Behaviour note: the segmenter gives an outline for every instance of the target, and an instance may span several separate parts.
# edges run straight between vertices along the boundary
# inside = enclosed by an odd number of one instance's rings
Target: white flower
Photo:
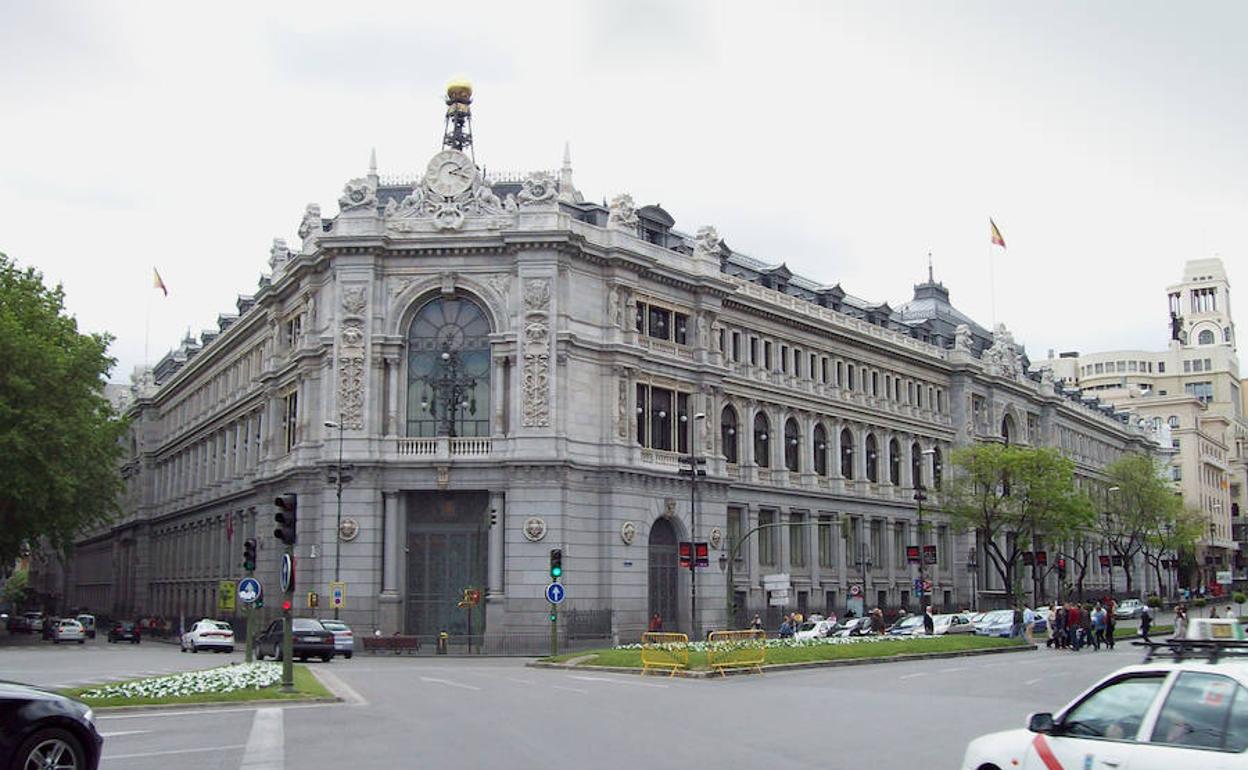
[[[281,663],[257,662],[249,664],[235,664],[219,668],[175,674],[103,686],[82,692],[80,696],[85,699],[120,698],[155,698],[203,693],[223,694],[246,689],[260,689],[280,683],[282,675]]]

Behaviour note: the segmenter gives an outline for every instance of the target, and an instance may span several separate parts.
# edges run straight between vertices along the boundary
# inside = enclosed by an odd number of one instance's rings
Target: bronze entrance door
[[[466,588],[478,588],[484,595],[487,565],[488,492],[414,492],[409,494],[408,502],[406,599],[405,604],[405,630],[407,634],[436,635],[443,630],[456,637],[469,633],[467,611],[457,606]],[[477,635],[484,633],[484,606],[479,606],[472,613],[473,627],[470,633]]]
[[[680,627],[677,616],[678,556],[678,547],[676,533],[671,523],[666,519],[660,518],[652,524],[649,536],[648,557],[648,603],[647,628],[650,620],[657,613],[661,619],[663,631],[675,631]]]

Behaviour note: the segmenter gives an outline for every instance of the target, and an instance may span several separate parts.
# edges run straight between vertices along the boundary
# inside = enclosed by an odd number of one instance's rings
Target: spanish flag
[[[990,216],[991,240],[992,243],[1006,249],[1006,245],[1002,236],[994,221]]]
[[[168,290],[159,273],[155,268],[153,268],[154,280],[153,287],[162,290],[164,296],[168,297]]]

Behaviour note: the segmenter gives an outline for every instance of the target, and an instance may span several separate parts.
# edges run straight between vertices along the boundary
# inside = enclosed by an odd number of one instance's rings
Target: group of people
[[[1046,646],[1055,649],[1077,651],[1088,648],[1098,651],[1103,647],[1114,649],[1115,624],[1114,611],[1116,605],[1112,598],[1106,597],[1099,601],[1084,604],[1069,602],[1059,605],[1052,602],[1048,609],[1046,619],[1048,634]],[[1147,637],[1147,628],[1151,623],[1151,612],[1145,606],[1145,613],[1141,618],[1141,632]]]

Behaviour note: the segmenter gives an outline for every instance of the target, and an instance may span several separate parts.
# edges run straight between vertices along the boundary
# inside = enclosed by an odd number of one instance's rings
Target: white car
[[[934,635],[942,635],[951,634],[955,635],[964,634],[973,635],[975,627],[968,616],[959,613],[934,615]]]
[[[800,624],[793,637],[795,641],[804,641],[823,638],[829,636],[836,623],[827,619],[815,621],[806,621]]]
[[[354,644],[353,632],[348,625],[339,620],[329,619],[320,620],[322,626],[333,633],[334,639],[335,652],[342,655],[347,659],[352,659]]]
[[[1127,598],[1117,604],[1114,613],[1115,619],[1128,619],[1137,618],[1142,614],[1143,608],[1142,602],[1137,598]]]
[[[68,642],[76,642],[84,645],[86,637],[86,633],[81,623],[74,619],[63,619],[58,621],[56,626],[52,632],[52,638],[55,644],[59,644],[63,641]]]
[[[188,651],[196,653],[202,650],[211,650],[215,652],[233,652],[235,642],[233,630],[229,623],[208,619],[202,619],[194,624],[191,629],[182,635],[180,644],[182,653]]]
[[[1098,682],[1057,713],[1030,714],[1027,728],[995,733],[975,739],[968,745],[961,767],[965,770],[1049,770],[1060,767],[1074,769],[1174,770],[1178,768],[1248,768],[1248,657],[1241,641],[1237,656],[1212,662],[1203,657],[1162,658],[1123,668]]]

